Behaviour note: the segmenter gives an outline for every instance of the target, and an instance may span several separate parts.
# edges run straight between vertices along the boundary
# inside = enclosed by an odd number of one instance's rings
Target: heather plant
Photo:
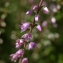
[[[26,15],[30,15],[34,13],[36,14],[34,18],[34,21],[31,23],[27,22],[23,23],[22,22],[20,26],[21,30],[21,33],[27,30],[28,29],[30,30],[22,36],[21,39],[16,40],[16,48],[20,49],[15,53],[10,55],[10,59],[15,62],[19,59],[17,58],[20,58],[19,62],[21,59],[21,62],[19,63],[28,63],[28,58],[25,58],[24,55],[26,49],[30,50],[36,48],[37,46],[38,45],[34,42],[30,40],[32,40],[32,31],[35,26],[39,31],[42,31],[42,29],[40,25],[38,23],[38,25],[35,23],[39,21],[39,15],[38,14],[42,7],[43,0],[41,0],[39,4],[39,5],[33,7],[32,10],[27,11],[26,14]],[[45,11],[48,11],[47,7],[46,9],[44,8]],[[21,50],[20,47],[21,47],[23,46],[23,48]],[[37,10],[36,11],[36,12],[33,11]],[[27,45],[28,45],[28,46],[27,47]]]
[[[63,49],[62,40],[63,42],[62,34],[63,36],[62,32],[63,34],[62,26],[63,28],[62,24],[63,26],[62,17],[63,14],[62,13],[63,8],[62,10],[62,5],[63,5],[61,0],[40,0],[42,1],[38,0],[19,0],[13,1],[15,0],[9,0],[9,2],[5,2],[6,1],[8,0],[3,0],[1,2],[6,3],[3,5],[2,3],[2,6],[5,6],[1,8],[1,5],[0,8],[0,16],[1,14],[0,21],[0,36],[1,34],[0,43],[0,54],[1,52],[0,59],[0,63],[1,63],[1,60],[4,63],[16,62],[17,63],[63,63],[63,59],[62,61],[63,56],[63,52],[62,47]],[[8,59],[9,57],[10,54],[10,59]],[[27,11],[26,13],[24,12]]]
[[[32,32],[34,28],[38,29],[41,32],[44,30],[41,28],[46,27],[47,25],[50,24],[50,21],[47,22],[46,20],[42,22],[42,26],[40,24],[38,24],[39,21],[40,20],[40,15],[39,14],[40,11],[42,11],[44,14],[48,14],[49,15],[50,13],[51,12],[51,14],[57,12],[57,10],[53,4],[52,5],[50,5],[50,9],[47,8],[47,5],[45,4],[46,2],[43,0],[41,0],[39,4],[32,7],[32,9],[27,11],[26,14],[28,16],[29,15],[35,14],[33,22],[31,23],[30,22],[24,22],[24,23],[21,23],[21,25],[19,25],[21,29],[21,33],[23,33],[24,31],[28,30],[27,33],[25,33],[21,38],[16,40],[16,46],[15,46],[19,50],[16,53],[10,55],[10,59],[11,59],[11,61],[13,61],[16,62],[19,59],[19,63],[28,63],[28,58],[23,55],[25,54],[25,50],[30,50],[38,47],[38,44],[35,43],[34,41],[32,41],[32,38],[34,38],[33,34],[32,34]],[[52,24],[53,24],[53,26],[56,28],[57,27],[57,24],[56,24],[56,19],[53,17],[54,15],[50,15],[50,19]],[[48,38],[53,38],[53,37],[48,37]],[[51,6],[53,7],[51,8]],[[54,8],[52,9],[52,8]],[[53,9],[55,9],[53,10]],[[50,11],[51,10],[51,11]]]

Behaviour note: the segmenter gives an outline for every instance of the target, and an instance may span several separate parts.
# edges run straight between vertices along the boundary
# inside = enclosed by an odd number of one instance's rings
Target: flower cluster
[[[39,20],[40,16],[39,15],[39,11],[42,10],[45,14],[49,14],[49,10],[46,6],[42,6],[45,5],[41,3],[43,3],[43,0],[41,0],[39,4],[40,5],[35,5],[32,9],[27,11],[26,14],[26,15],[30,15],[34,13],[35,15],[34,20],[31,24],[30,22],[21,23],[20,27],[21,31],[21,33],[27,30],[30,30],[22,36],[21,39],[17,39],[16,42],[15,46],[16,45],[15,47],[19,50],[15,53],[10,55],[10,59],[15,62],[18,60],[19,57],[21,59],[21,63],[28,63],[28,58],[26,58],[24,57],[25,49],[29,50],[33,49],[37,47],[37,44],[35,42],[31,41],[32,39],[32,33],[31,33],[34,27],[37,28],[41,33],[42,29],[43,26],[44,28],[47,24],[47,21],[46,20],[42,22],[42,26],[41,28],[41,25],[37,24],[36,24]],[[54,17],[52,17],[51,22],[54,24],[56,21]],[[24,46],[23,47],[23,48],[20,47]],[[20,48],[21,48],[21,49],[20,50]]]
[[[24,53],[25,52],[21,49],[20,49],[15,53],[10,55],[11,61],[12,61],[16,62],[19,57],[23,57]]]
[[[16,53],[10,55],[11,62],[12,61],[16,62],[18,59],[19,58],[21,58],[21,62],[24,63],[28,63],[28,59],[26,58],[24,58],[24,49],[26,49],[26,45],[28,42],[28,49],[27,47],[28,50],[33,49],[37,47],[37,44],[35,42],[31,42],[32,37],[31,33],[27,33],[25,34],[20,38],[22,39],[17,39],[16,42],[15,46],[16,45],[15,47],[18,49],[19,49]],[[21,46],[22,47],[23,45],[23,49],[20,49]],[[25,26],[25,28],[26,28],[26,27]]]
[[[40,17],[38,13],[39,13],[40,9],[42,8],[42,4],[41,3],[39,7],[39,5],[36,5],[32,8],[33,9],[28,11],[27,10],[26,15],[30,15],[34,13],[36,14],[34,18],[34,19],[33,23],[27,22],[23,23],[22,22],[20,26],[21,30],[21,33],[27,30],[28,28],[29,30],[30,31],[26,33],[20,38],[22,39],[17,39],[16,42],[15,46],[16,45],[15,47],[18,49],[19,49],[16,53],[10,55],[10,59],[15,62],[18,60],[19,57],[21,59],[21,63],[28,63],[28,59],[26,58],[24,58],[24,51],[25,53],[24,48],[25,50],[27,45],[28,46],[27,49],[29,50],[33,49],[37,47],[37,44],[36,43],[31,41],[32,39],[32,34],[31,33],[33,28],[36,26],[36,28],[40,31],[42,31],[42,29],[40,25],[38,25],[40,24],[36,25],[36,22],[38,22]],[[43,9],[48,12],[48,9],[46,8]],[[22,47],[23,45],[23,49],[20,49]],[[35,13],[35,11],[36,11],[36,12]]]

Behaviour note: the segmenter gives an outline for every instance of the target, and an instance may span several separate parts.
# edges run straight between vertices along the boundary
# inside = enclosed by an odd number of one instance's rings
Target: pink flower
[[[48,14],[49,13],[49,9],[47,7],[43,7],[43,13]]]
[[[27,58],[23,58],[22,61],[22,63],[28,63],[28,59]]]
[[[29,28],[30,24],[29,22],[25,22],[27,23],[22,23],[22,25],[20,25],[21,29],[21,32],[23,32]]]
[[[33,10],[37,10],[38,8],[38,6],[36,5],[31,9]]]
[[[16,62],[18,58],[18,54],[11,54],[10,57],[11,61],[12,61]]]
[[[20,56],[23,57],[24,53],[25,52],[21,49],[19,49],[16,53],[18,56],[19,58]]]
[[[21,47],[24,43],[24,40],[23,39],[19,39],[17,40],[16,41],[16,48],[20,48],[20,45]]]
[[[28,47],[29,51],[31,49],[33,49],[37,47],[37,44],[34,42],[30,42]]]
[[[24,38],[27,42],[31,40],[32,39],[32,35],[29,33],[27,33],[23,35],[22,38]]]
[[[40,25],[37,25],[36,28],[40,31],[42,31],[42,29]]]
[[[36,15],[35,18],[35,22],[38,22],[39,20],[39,15]]]
[[[33,10],[30,10],[26,12],[26,15],[30,15],[33,14]]]

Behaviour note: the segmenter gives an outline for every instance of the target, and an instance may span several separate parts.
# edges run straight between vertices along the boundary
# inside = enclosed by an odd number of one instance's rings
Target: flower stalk
[[[37,44],[36,43],[31,41],[32,39],[32,35],[31,35],[33,28],[34,30],[35,25],[36,27],[39,31],[43,31],[42,30],[40,25],[36,25],[37,24],[35,23],[39,21],[39,14],[38,16],[40,9],[41,11],[43,0],[41,0],[38,6],[34,7],[33,9],[26,12],[26,15],[31,15],[34,11],[35,10],[36,10],[36,14],[34,18],[34,20],[31,25],[29,22],[22,23],[20,26],[21,30],[21,33],[27,30],[28,28],[29,30],[29,32],[25,34],[21,37],[21,39],[16,40],[16,48],[19,49],[16,53],[10,55],[11,58],[10,59],[15,62],[19,59],[17,58],[21,58],[19,60],[19,63],[28,63],[28,58],[24,57],[25,49],[31,50],[32,49],[36,48],[37,46]],[[20,47],[23,46],[23,48],[21,50]],[[25,47],[28,45],[28,48]]]

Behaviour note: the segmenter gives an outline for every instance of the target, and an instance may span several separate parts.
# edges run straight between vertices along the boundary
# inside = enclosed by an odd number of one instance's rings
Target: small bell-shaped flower
[[[47,14],[49,13],[49,9],[47,7],[43,7],[43,11],[46,15]]]
[[[42,29],[40,25],[37,25],[36,28],[40,31],[42,31]]]
[[[11,54],[10,57],[11,61],[12,61],[16,62],[18,58],[18,54]]]
[[[21,32],[23,32],[29,28],[30,24],[29,22],[25,22],[27,23],[23,23],[19,26],[21,27]]]
[[[20,56],[23,57],[24,53],[25,52],[21,49],[19,49],[16,53],[18,56],[19,58]]]
[[[37,47],[37,44],[34,42],[30,42],[28,47],[29,51],[31,49],[33,49]]]
[[[28,59],[27,58],[23,58],[21,63],[28,63]]]
[[[24,40],[23,39],[19,39],[17,40],[16,41],[16,48],[20,48],[20,45],[21,47],[24,43]]]
[[[38,22],[39,20],[39,15],[36,15],[35,18],[35,22]]]
[[[31,40],[32,39],[32,35],[29,33],[27,33],[23,35],[22,38],[24,38],[27,42]]]
[[[26,15],[30,15],[33,14],[33,10],[30,10],[26,12]]]
[[[37,10],[38,8],[38,6],[36,5],[31,9],[33,10]]]

